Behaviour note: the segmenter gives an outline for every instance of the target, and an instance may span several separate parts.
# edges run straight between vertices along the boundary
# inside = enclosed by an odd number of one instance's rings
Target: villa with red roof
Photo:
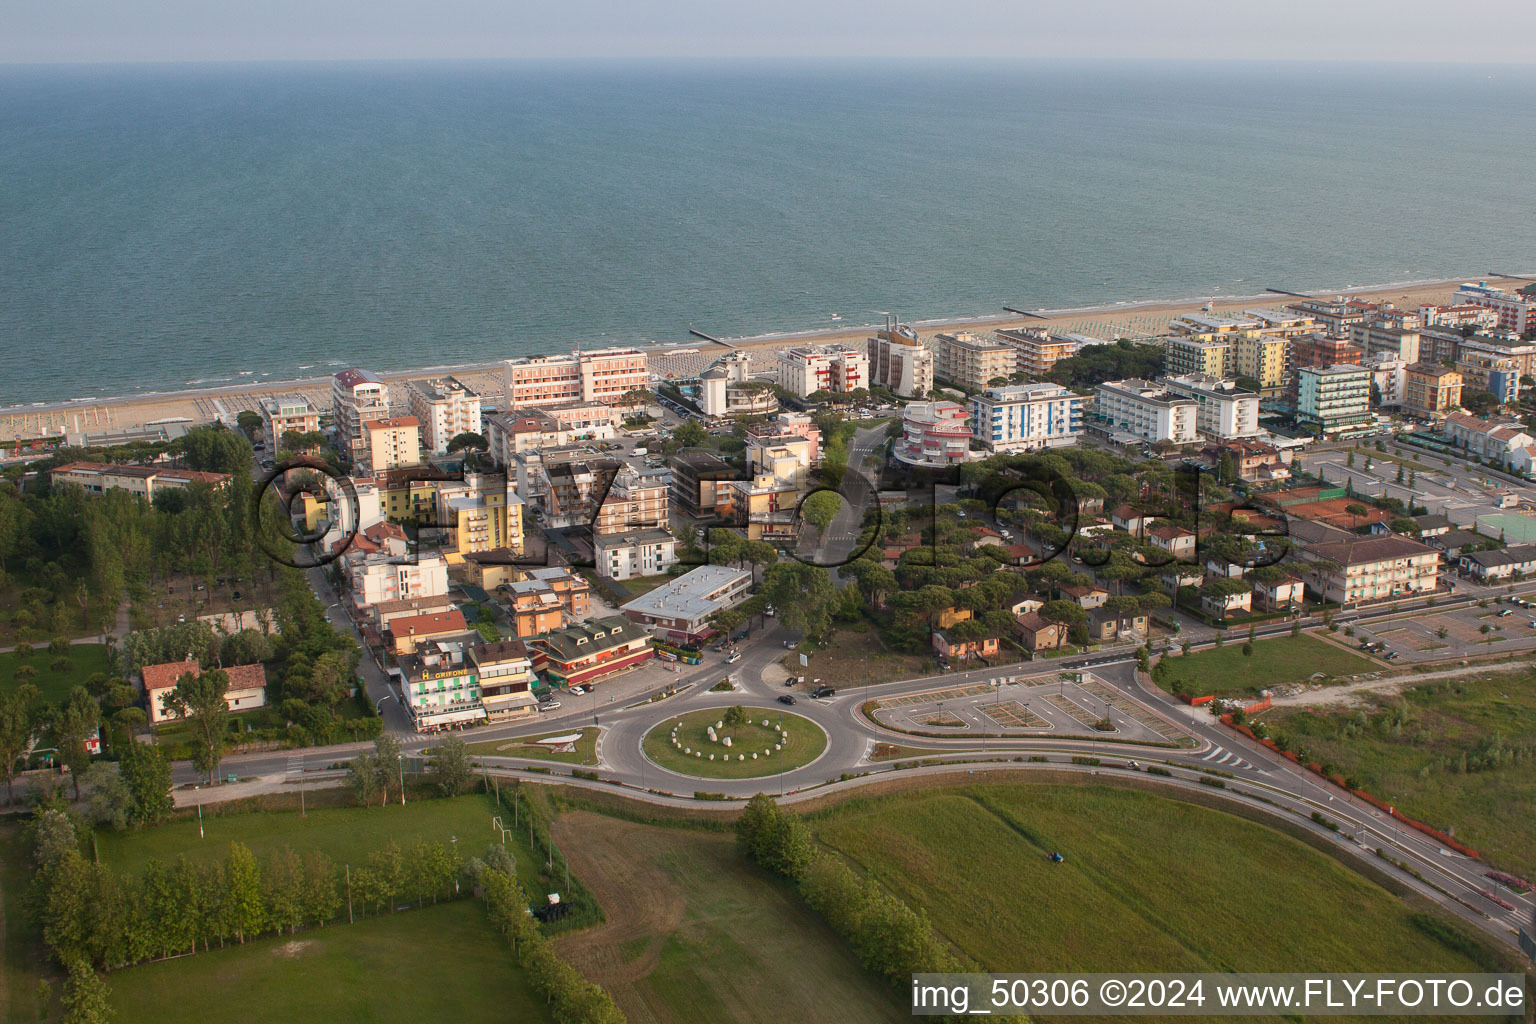
[[[178,662],[144,666],[141,671],[151,724],[160,724],[180,718],[178,714],[166,706],[165,702],[181,677],[189,673],[196,677],[201,675],[203,671],[197,661]],[[222,669],[228,677],[229,685],[225,695],[226,704],[231,712],[241,712],[265,706],[266,702],[264,666],[259,664],[226,667]]]

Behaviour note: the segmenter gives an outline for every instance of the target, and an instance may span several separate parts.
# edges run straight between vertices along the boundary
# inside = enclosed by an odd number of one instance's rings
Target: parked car
[[[812,699],[822,699],[831,697],[835,695],[837,691],[834,687],[826,686],[822,686],[812,691],[810,695]]]
[[[582,695],[590,691],[587,687],[577,684],[579,685],[573,685],[569,688],[569,692],[575,695]]]
[[[792,649],[795,645],[795,641],[785,639],[782,643],[785,649]]]
[[[561,708],[561,703],[557,700],[551,699],[546,701],[541,701],[538,706],[539,711],[544,712],[555,710]]]
[[[742,656],[739,652],[732,652],[725,660],[725,664],[734,664],[740,660]]]
[[[786,705],[792,705],[796,704],[796,698],[791,694],[783,694],[778,699],[779,702]]]
[[[732,635],[730,639],[733,641],[740,641],[748,639],[750,635],[750,630],[744,629]]]

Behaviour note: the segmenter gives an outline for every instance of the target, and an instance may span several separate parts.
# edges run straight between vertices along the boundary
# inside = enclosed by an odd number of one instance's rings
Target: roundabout
[[[721,779],[767,778],[803,767],[821,757],[828,745],[828,736],[820,726],[804,716],[774,708],[758,706],[716,707],[667,718],[647,732],[642,741],[642,752],[649,761],[668,771],[696,778]]]

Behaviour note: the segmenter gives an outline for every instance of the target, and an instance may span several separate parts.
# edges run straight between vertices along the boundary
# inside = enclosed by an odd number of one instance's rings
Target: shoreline
[[[231,383],[211,387],[156,390],[101,398],[81,398],[0,408],[0,440],[56,436],[63,430],[92,432],[134,429],[164,422],[207,421],[218,409],[230,414],[253,407],[258,400],[281,394],[305,394],[327,407],[331,374],[251,383]],[[956,315],[908,322],[924,337],[944,331],[970,329],[993,330],[1016,326],[1073,324],[1077,321],[1101,321],[1086,326],[1126,330],[1128,334],[1148,334],[1157,320],[1202,309],[1207,303],[1217,312],[1263,305],[1285,306],[1298,298],[1268,291],[1244,295],[1209,295],[1175,299],[1120,300],[1073,307],[1015,307],[1033,314],[1026,317],[1011,313]],[[721,345],[698,337],[679,342],[633,343],[661,361],[666,352],[695,347],[699,354],[673,357],[682,373],[699,368],[729,348],[749,351],[772,350],[805,343],[858,342],[879,325],[851,322],[847,325],[736,336],[720,336]],[[1471,280],[1530,283],[1524,278],[1483,274],[1310,291],[1312,297],[1370,297],[1419,305],[1447,298],[1461,283]],[[499,378],[478,382],[486,398],[499,393],[502,360],[424,365],[400,370],[374,370],[383,379],[391,382],[435,375]]]

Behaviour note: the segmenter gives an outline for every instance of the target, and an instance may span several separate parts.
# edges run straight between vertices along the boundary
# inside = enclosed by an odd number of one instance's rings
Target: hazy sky
[[[816,0],[453,0],[0,0],[0,61],[112,61],[539,57],[928,55],[1327,59],[1531,62],[1536,31],[1536,3],[1426,0],[1051,0]]]

